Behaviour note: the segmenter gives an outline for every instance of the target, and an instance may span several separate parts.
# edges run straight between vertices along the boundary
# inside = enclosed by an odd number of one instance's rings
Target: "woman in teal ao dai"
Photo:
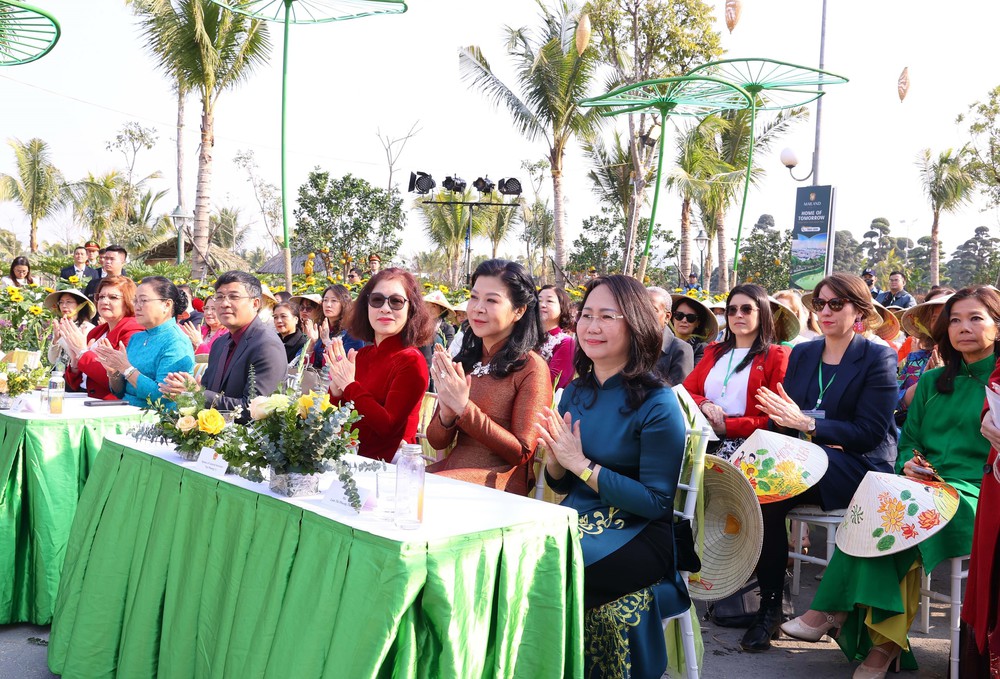
[[[990,445],[980,434],[980,420],[984,399],[984,388],[996,365],[1000,316],[1000,295],[988,287],[963,288],[947,301],[932,331],[946,366],[925,372],[920,378],[899,442],[896,472],[917,480],[930,480],[930,467],[959,493],[959,509],[949,523],[937,533],[909,549],[886,556],[867,558],[852,557],[836,550],[809,612],[781,627],[787,635],[813,642],[838,629],[837,641],[849,659],[866,659],[853,676],[859,679],[881,678],[900,657],[904,668],[917,668],[908,645],[907,632],[917,611],[921,566],[927,573],[947,559],[971,553],[972,532],[982,476]],[[904,539],[922,526],[902,526],[895,539]],[[914,448],[924,455],[927,465],[913,456]]]
[[[557,413],[546,409],[539,424],[540,441],[548,450],[545,463],[546,481],[554,491],[568,495],[562,503],[579,511],[584,568],[586,676],[660,677],[666,666],[666,651],[660,619],[688,609],[689,599],[675,567],[672,509],[684,450],[685,423],[675,396],[653,373],[662,337],[647,292],[631,277],[613,275],[588,282],[577,325],[576,379],[565,389]],[[655,597],[651,588],[659,582]]]

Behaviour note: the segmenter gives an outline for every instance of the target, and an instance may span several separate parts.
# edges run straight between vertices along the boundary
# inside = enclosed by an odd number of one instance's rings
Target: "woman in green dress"
[[[996,365],[1000,330],[1000,295],[990,287],[980,286],[962,289],[947,301],[933,330],[945,366],[927,371],[920,377],[899,442],[896,471],[912,479],[930,480],[934,472],[958,491],[961,500],[956,514],[942,530],[907,550],[882,557],[857,558],[836,550],[809,611],[780,627],[788,636],[814,642],[832,633],[849,659],[866,658],[854,675],[855,679],[883,678],[889,666],[902,660],[904,668],[916,669],[906,634],[916,614],[919,598],[921,565],[928,573],[946,559],[969,554],[983,468],[991,444],[979,433],[985,386]],[[923,461],[913,454],[914,449],[923,454]]]

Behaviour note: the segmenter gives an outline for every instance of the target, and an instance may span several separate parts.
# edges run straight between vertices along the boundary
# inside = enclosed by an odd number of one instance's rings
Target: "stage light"
[[[467,185],[466,181],[458,177],[447,176],[443,183],[443,188],[454,193],[463,193],[465,190]]]
[[[512,177],[508,178],[503,178],[499,180],[497,187],[500,193],[504,195],[520,195],[522,192],[522,185],[518,179]]]
[[[495,187],[495,183],[491,181],[488,177],[480,177],[473,183],[473,187],[481,194],[491,194]]]
[[[422,194],[427,194],[436,187],[436,183],[430,174],[423,172],[411,172],[408,187],[408,192]]]

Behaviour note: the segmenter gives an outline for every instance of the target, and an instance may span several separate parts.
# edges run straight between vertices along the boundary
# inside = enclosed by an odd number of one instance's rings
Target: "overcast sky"
[[[538,7],[533,0],[413,0],[403,15],[291,28],[289,99],[289,183],[294,191],[316,165],[336,176],[350,172],[383,187],[388,182],[388,166],[376,132],[399,138],[418,120],[420,133],[407,144],[395,180],[403,185],[410,170],[428,170],[439,182],[454,172],[471,182],[479,175],[525,177],[519,163],[543,157],[545,146],[520,138],[507,117],[458,77],[457,47],[478,43],[495,69],[513,81],[503,46],[504,26],[537,26]],[[992,49],[1000,19],[1000,3],[960,0],[940,4],[888,1],[830,0],[827,19],[826,69],[850,78],[849,84],[832,87],[824,99],[820,176],[838,189],[835,228],[850,228],[859,239],[874,217],[888,217],[896,234],[914,239],[929,233],[930,212],[921,190],[915,159],[922,148],[941,150],[964,143],[954,118],[1000,82]],[[122,166],[120,158],[104,148],[123,123],[134,120],[159,130],[159,145],[139,157],[139,173],[163,172],[157,187],[170,190],[158,208],[169,213],[177,203],[174,173],[175,101],[168,83],[145,54],[130,11],[121,2],[53,0],[43,3],[62,23],[63,37],[51,53],[34,64],[0,69],[0,134],[4,139],[40,137],[50,145],[54,162],[70,180]],[[217,108],[212,199],[214,207],[235,205],[262,230],[248,182],[231,161],[238,150],[254,150],[266,180],[280,183],[280,26],[272,26],[272,63],[236,90],[222,94]],[[728,57],[764,57],[811,66],[818,66],[821,0],[744,0],[741,23],[729,34],[723,20],[724,0],[715,0],[718,25]],[[764,212],[773,214],[779,228],[790,228],[797,185],[776,158],[783,146],[794,147],[800,159],[799,176],[808,172],[815,128],[811,120],[798,126],[763,162],[768,176],[749,196],[746,229]],[[599,209],[585,178],[588,169],[575,144],[566,159],[567,219],[571,238],[579,233],[581,222]],[[942,239],[949,254],[981,224],[1000,235],[995,211],[983,212],[975,205],[942,218]],[[194,205],[200,104],[191,96],[186,112],[186,201]],[[68,214],[42,222],[41,241],[80,237]],[[10,203],[0,205],[0,228],[11,228],[27,243],[27,220]],[[417,213],[410,212],[402,253],[428,249]],[[679,201],[667,194],[661,198],[657,221],[675,231],[678,227]],[[895,83],[905,65],[912,83],[907,99],[900,104]],[[13,153],[0,146],[0,172],[14,172]],[[738,208],[727,219],[735,236]],[[521,251],[513,239],[500,252]],[[488,253],[485,239],[476,248]]]

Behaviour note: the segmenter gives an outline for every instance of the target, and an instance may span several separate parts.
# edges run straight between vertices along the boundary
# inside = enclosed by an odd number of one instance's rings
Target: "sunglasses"
[[[846,298],[833,298],[826,300],[817,297],[813,297],[811,301],[811,305],[816,312],[822,312],[824,308],[828,305],[833,312],[840,312],[850,300]]]
[[[371,308],[380,309],[385,305],[386,301],[388,301],[390,309],[395,310],[401,310],[408,301],[404,296],[394,295],[388,297],[379,293],[374,293],[369,296],[368,303]]]
[[[698,320],[698,314],[694,313],[689,313],[687,314],[680,312],[674,314],[675,319],[683,320],[689,323],[696,323]]]
[[[736,316],[738,312],[743,314],[745,317],[757,310],[757,307],[749,304],[744,304],[739,306],[733,305],[728,306],[726,310],[727,316]]]

